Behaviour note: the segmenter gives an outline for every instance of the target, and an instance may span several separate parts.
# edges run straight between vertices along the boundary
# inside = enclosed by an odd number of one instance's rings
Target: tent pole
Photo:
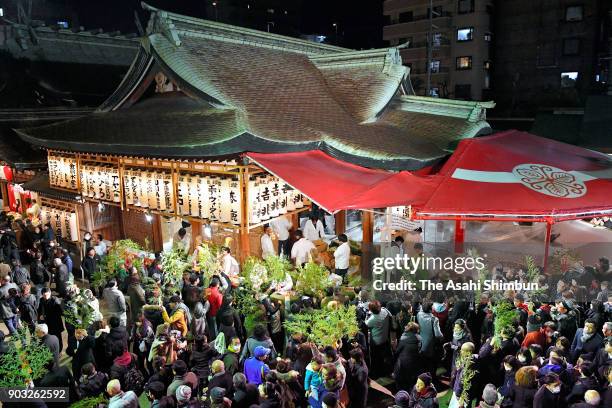
[[[455,222],[455,250],[454,248],[455,253],[463,253],[464,249],[464,238],[465,238],[464,234],[465,232],[463,224],[461,219],[456,219]]]
[[[548,265],[548,263],[549,251],[551,239],[552,229],[552,222],[548,221],[546,222],[546,226],[545,245],[544,252],[543,267],[545,273]]]
[[[373,238],[374,216],[373,212],[361,210],[362,230],[362,240],[361,247],[362,251],[361,262],[361,275],[363,279],[371,279],[371,266],[373,246]]]

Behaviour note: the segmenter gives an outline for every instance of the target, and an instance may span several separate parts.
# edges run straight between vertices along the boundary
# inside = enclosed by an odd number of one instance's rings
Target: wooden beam
[[[248,189],[249,173],[248,169],[241,169],[239,175],[239,179],[241,195],[241,213],[242,211],[241,224],[239,233],[240,247],[240,259],[243,263],[250,255],[249,219],[248,212],[249,208],[248,201]]]
[[[338,235],[346,232],[346,212],[345,210],[341,210],[334,215],[335,221],[335,231],[336,235]]]
[[[361,277],[368,280],[371,276],[370,272],[373,250],[373,242],[374,220],[374,214],[369,211],[361,211],[362,229],[362,240],[361,247],[362,251],[361,262]]]

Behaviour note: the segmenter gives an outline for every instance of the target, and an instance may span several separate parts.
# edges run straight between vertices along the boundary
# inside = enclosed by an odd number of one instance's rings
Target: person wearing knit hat
[[[395,407],[398,408],[406,408],[410,407],[410,395],[407,391],[401,390],[395,396]]]
[[[437,392],[432,383],[432,376],[427,372],[419,375],[415,385],[409,395],[409,402],[408,407],[438,407]]]
[[[210,398],[212,403],[215,404],[222,404],[224,400],[226,392],[227,391],[223,388],[219,387],[213,387],[210,393]]]
[[[177,401],[179,407],[182,406],[186,406],[189,402],[191,398],[191,388],[185,385],[181,385],[176,389],[176,393],[175,393]]]

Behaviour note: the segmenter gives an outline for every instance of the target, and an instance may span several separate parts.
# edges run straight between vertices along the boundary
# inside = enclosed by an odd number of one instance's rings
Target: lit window
[[[490,84],[491,80],[491,76],[489,72],[485,72],[484,81],[484,89],[490,89],[491,85]]]
[[[579,54],[580,44],[580,40],[576,38],[570,38],[568,39],[564,39],[563,42],[563,55],[577,55]]]
[[[566,8],[566,21],[582,21],[583,19],[583,6],[579,5],[580,6],[570,6]]]
[[[432,73],[438,73],[440,70],[440,61],[438,60],[432,60],[430,64],[431,72]]]
[[[576,85],[578,77],[578,72],[564,72],[562,73],[561,74],[561,87],[564,88],[572,88],[576,87]]]
[[[430,96],[432,97],[436,97],[436,98],[440,96],[439,89],[438,87],[434,87],[430,89]]]
[[[57,21],[57,25],[62,28],[67,29],[69,26],[68,22],[63,20],[59,21]]]
[[[442,42],[442,34],[440,33],[434,33],[433,36],[433,47],[440,47]]]
[[[484,40],[488,42],[491,42],[492,40],[492,33],[485,33],[484,36]]]
[[[472,27],[464,27],[466,28],[461,28],[457,30],[457,41],[460,42],[469,41],[473,40],[474,28]]]
[[[0,8],[0,17],[3,17],[4,15],[3,8]]]
[[[464,14],[474,12],[474,0],[458,0],[458,13],[460,14]]]
[[[484,69],[486,70],[490,70],[492,68],[492,64],[491,61],[487,60],[488,61],[485,61],[483,65],[484,65]]]
[[[270,14],[274,14],[275,12],[276,11],[272,8],[271,8],[266,11]]]
[[[456,58],[456,69],[459,70],[468,70],[472,68],[472,57],[470,56],[462,56]]]

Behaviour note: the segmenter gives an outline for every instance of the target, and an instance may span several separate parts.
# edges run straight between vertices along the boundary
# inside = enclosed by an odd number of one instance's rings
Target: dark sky
[[[333,22],[338,22],[339,32],[341,36],[342,45],[352,48],[365,49],[383,46],[382,39],[382,0],[302,0],[298,29],[304,34],[320,34],[334,36]],[[140,14],[144,26],[146,22],[146,15],[142,11],[139,0],[46,0],[51,2],[66,3],[74,9],[78,16],[80,25],[90,28],[103,28],[107,30],[120,30],[124,32],[135,32],[134,15],[136,9]],[[201,18],[206,18],[206,6],[214,0],[147,0],[149,4],[166,10]],[[248,2],[252,3],[259,0],[244,0],[245,5]],[[217,0],[220,6],[226,0]],[[290,2],[293,0],[281,0],[281,2]],[[231,0],[237,2],[242,0]]]

